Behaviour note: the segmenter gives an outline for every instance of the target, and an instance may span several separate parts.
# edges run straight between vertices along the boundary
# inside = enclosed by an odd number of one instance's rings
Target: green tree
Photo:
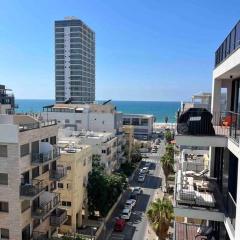
[[[148,218],[151,224],[153,229],[156,233],[156,234],[159,238],[159,240],[163,240],[167,239],[168,233],[169,228],[172,220],[174,219],[173,208],[172,202],[168,199],[165,198],[161,199],[159,198],[150,204],[150,207],[147,213]]]
[[[168,179],[169,175],[173,172],[174,166],[174,157],[170,155],[170,154],[166,152],[161,158],[160,160],[163,171],[165,176],[166,188],[168,191]]]
[[[165,136],[165,140],[169,143],[171,142],[172,138],[172,134],[170,130],[166,130],[164,136]]]

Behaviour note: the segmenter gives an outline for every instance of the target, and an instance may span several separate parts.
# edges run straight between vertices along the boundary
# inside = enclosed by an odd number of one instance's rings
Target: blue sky
[[[0,17],[0,82],[13,89],[17,98],[30,98],[49,99],[54,98],[54,20],[59,20],[67,16],[77,16],[89,25],[96,33],[96,99],[133,100],[188,100],[193,93],[201,91],[210,91],[214,58],[214,52],[240,18],[240,0],[187,0],[183,1],[175,0],[170,1],[156,0],[64,0],[1,0]]]

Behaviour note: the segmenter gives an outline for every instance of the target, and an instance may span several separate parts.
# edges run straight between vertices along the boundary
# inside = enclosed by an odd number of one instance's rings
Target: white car
[[[141,187],[135,187],[132,189],[132,193],[141,194],[143,193],[143,191]]]
[[[136,200],[132,199],[128,199],[130,200],[127,200],[124,206],[124,208],[127,208],[132,209],[136,204]]]
[[[124,208],[122,212],[121,217],[122,219],[129,220],[131,216],[131,209],[127,208]]]
[[[143,183],[145,180],[145,175],[144,174],[140,174],[138,177],[138,182]]]
[[[142,168],[142,173],[146,174],[149,173],[149,167],[146,167],[146,166]]]

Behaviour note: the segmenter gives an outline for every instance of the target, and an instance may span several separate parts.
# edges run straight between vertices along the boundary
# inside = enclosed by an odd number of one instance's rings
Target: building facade
[[[239,89],[240,83],[240,22],[238,22],[216,52],[215,57],[215,68],[213,72],[211,117],[208,115],[184,115],[178,119],[178,132],[176,136],[176,143],[179,145],[189,146],[197,148],[209,147],[209,165],[204,167],[205,174],[201,171],[197,171],[190,176],[188,171],[184,171],[178,172],[176,179],[175,196],[175,203],[174,208],[176,216],[178,216],[189,219],[197,219],[205,229],[208,229],[208,235],[220,240],[235,240],[240,239],[240,172],[240,166],[239,162],[240,156],[239,148],[240,130],[240,107],[240,93]],[[221,92],[226,91],[226,111],[221,112]],[[195,222],[193,225],[184,225],[184,230],[188,235],[195,225],[195,234],[198,227]],[[181,239],[177,234],[181,231],[177,222],[176,233],[176,239]]]
[[[61,180],[57,182],[57,191],[55,191],[61,195],[61,201],[60,208],[65,211],[67,211],[67,215],[68,219],[59,229],[59,233],[65,234],[70,233],[68,234],[76,233],[78,228],[82,226],[83,214],[87,219],[87,189],[88,175],[92,168],[92,148],[88,145],[80,145],[72,141],[71,140],[71,144],[61,141],[57,144],[60,148],[61,157],[60,157],[59,164],[65,167],[67,171],[66,177]]]
[[[40,122],[29,116],[23,115],[0,115],[0,210],[0,239],[28,240],[51,237],[66,219],[66,211],[59,212],[60,195],[54,192],[56,185],[56,175],[61,175],[57,167],[60,153],[56,145],[58,131],[56,121]]]
[[[155,117],[153,115],[137,114],[123,114],[123,125],[132,125],[134,128],[134,137],[138,139],[146,140],[150,139],[153,133],[153,125],[155,121]]]
[[[134,127],[130,125],[126,125],[124,126],[123,127],[124,137],[126,141],[125,144],[124,148],[126,149],[124,149],[126,156],[127,154],[127,158],[128,162],[131,162],[131,155],[134,143]]]
[[[0,114],[13,114],[15,111],[15,107],[16,107],[15,103],[15,99],[13,94],[9,94],[8,92],[12,90],[6,89],[5,85],[0,85]]]
[[[67,17],[65,20],[55,21],[55,89],[56,103],[63,103],[69,100],[73,103],[91,103],[95,101],[95,33],[82,21],[73,17]]]

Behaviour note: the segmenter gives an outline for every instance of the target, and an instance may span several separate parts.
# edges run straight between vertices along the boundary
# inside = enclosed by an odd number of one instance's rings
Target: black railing
[[[62,168],[64,169],[50,170],[49,176],[50,180],[52,180],[59,181],[67,175],[67,171],[66,168]]]
[[[54,147],[53,150],[50,151],[46,153],[32,153],[32,163],[35,164],[42,164],[52,160],[60,156],[60,148],[56,147]]]
[[[50,217],[50,225],[53,226],[57,227],[62,225],[67,219],[68,218],[67,215],[67,211],[62,209],[57,208],[55,211],[55,212],[52,213]]]
[[[42,202],[42,203],[40,202],[39,206],[32,209],[32,216],[37,218],[41,218],[45,217],[49,212],[50,214],[50,211],[56,207],[57,207],[60,202],[60,194],[54,193],[56,195],[52,198],[53,199],[47,202]]]
[[[221,45],[217,50],[215,53],[215,67],[216,67],[221,63],[235,51],[240,47],[240,21],[239,21],[232,30]]]
[[[229,192],[227,196],[226,207],[225,205],[227,213],[227,214],[230,220],[233,227],[235,228],[236,214],[236,203],[230,193]]]
[[[20,195],[23,196],[29,197],[33,197],[37,195],[41,192],[43,191],[45,186],[44,187],[43,181],[34,179],[33,178],[32,183],[28,184],[30,183],[22,184],[20,187]]]
[[[190,113],[186,112],[179,112],[177,122],[177,130],[178,134],[183,135],[206,136],[223,135],[228,136],[232,138],[239,143],[240,131],[240,114],[232,112],[214,112],[212,113],[204,111],[202,112],[196,109],[196,112],[193,108]]]
[[[50,126],[57,125],[57,120],[49,120],[51,121],[36,122],[23,124],[19,124],[19,131],[22,132],[35,129],[46,127]]]

